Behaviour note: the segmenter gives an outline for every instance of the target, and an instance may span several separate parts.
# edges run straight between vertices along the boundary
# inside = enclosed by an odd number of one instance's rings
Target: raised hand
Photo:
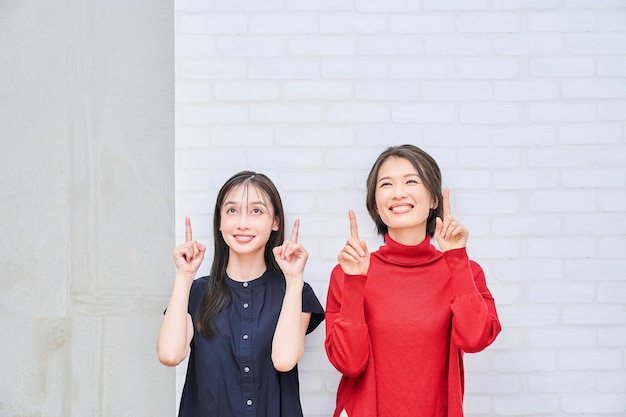
[[[436,226],[435,237],[441,251],[443,252],[454,249],[462,248],[466,247],[467,242],[469,235],[469,230],[452,217],[450,213],[450,208],[449,189],[446,188],[443,193],[443,219],[439,218],[436,219]]]
[[[368,271],[370,262],[370,255],[365,241],[360,239],[358,233],[358,227],[356,217],[353,210],[349,210],[348,213],[350,225],[350,237],[340,252],[337,258],[340,265],[345,274],[354,275],[366,275]]]
[[[193,240],[191,224],[189,217],[185,217],[185,243],[176,246],[173,252],[173,256],[177,271],[177,275],[182,274],[188,278],[194,278],[204,258],[206,246],[197,241]]]
[[[298,234],[300,221],[296,218],[291,236],[291,240],[285,240],[281,246],[273,248],[273,254],[286,279],[303,279],[303,273],[306,262],[308,258],[308,253],[302,245],[298,243]]]

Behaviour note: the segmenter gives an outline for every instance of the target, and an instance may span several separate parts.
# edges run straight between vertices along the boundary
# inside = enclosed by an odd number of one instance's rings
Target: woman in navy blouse
[[[280,196],[274,184],[263,174],[243,171],[230,178],[219,191],[215,205],[213,231],[215,252],[210,275],[193,280],[205,255],[206,246],[193,239],[190,220],[186,217],[185,242],[173,250],[176,272],[172,294],[158,335],[157,346],[159,361],[168,366],[178,365],[189,355],[188,369],[179,410],[179,417],[213,416],[218,417],[301,417],[297,363],[304,353],[304,337],[318,326],[324,317],[323,308],[310,286],[302,280],[308,253],[298,241],[299,219],[295,223],[290,240],[285,240],[284,213]]]

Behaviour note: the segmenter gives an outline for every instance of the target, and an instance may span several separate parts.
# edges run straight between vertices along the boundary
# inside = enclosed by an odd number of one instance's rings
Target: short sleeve
[[[320,323],[324,320],[324,310],[319,300],[314,292],[312,288],[309,284],[305,282],[302,293],[302,311],[312,313],[308,328],[307,329],[306,334],[310,333],[317,328]]]

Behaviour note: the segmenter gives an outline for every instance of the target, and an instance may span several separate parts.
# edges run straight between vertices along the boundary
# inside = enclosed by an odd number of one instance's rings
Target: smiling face
[[[406,245],[412,245],[420,243],[426,236],[426,228],[430,210],[435,208],[436,204],[412,163],[404,158],[392,156],[383,162],[378,171],[375,187],[375,201],[376,211],[382,221],[387,227],[389,235],[393,240]]]
[[[224,240],[229,248],[230,254],[245,255],[255,255],[263,258],[265,247],[270,237],[271,232],[279,230],[279,219],[274,213],[274,209],[267,195],[253,184],[243,183],[234,187],[226,196],[220,210],[220,231]]]

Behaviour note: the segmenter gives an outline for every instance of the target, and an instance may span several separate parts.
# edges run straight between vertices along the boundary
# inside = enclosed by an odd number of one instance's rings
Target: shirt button
[[[243,306],[244,309],[247,309],[249,305],[247,304],[249,303],[244,303]]]
[[[249,407],[250,406],[254,403],[253,402],[250,398],[249,401],[248,399],[246,403]]]
[[[246,340],[248,340],[249,337],[246,333],[244,336],[243,334],[243,339]]]
[[[245,368],[244,366],[244,372],[247,373],[250,371],[250,368],[246,366]]]
[[[248,287],[249,283],[248,285],[248,282],[244,282],[242,285],[244,286],[242,287]]]

